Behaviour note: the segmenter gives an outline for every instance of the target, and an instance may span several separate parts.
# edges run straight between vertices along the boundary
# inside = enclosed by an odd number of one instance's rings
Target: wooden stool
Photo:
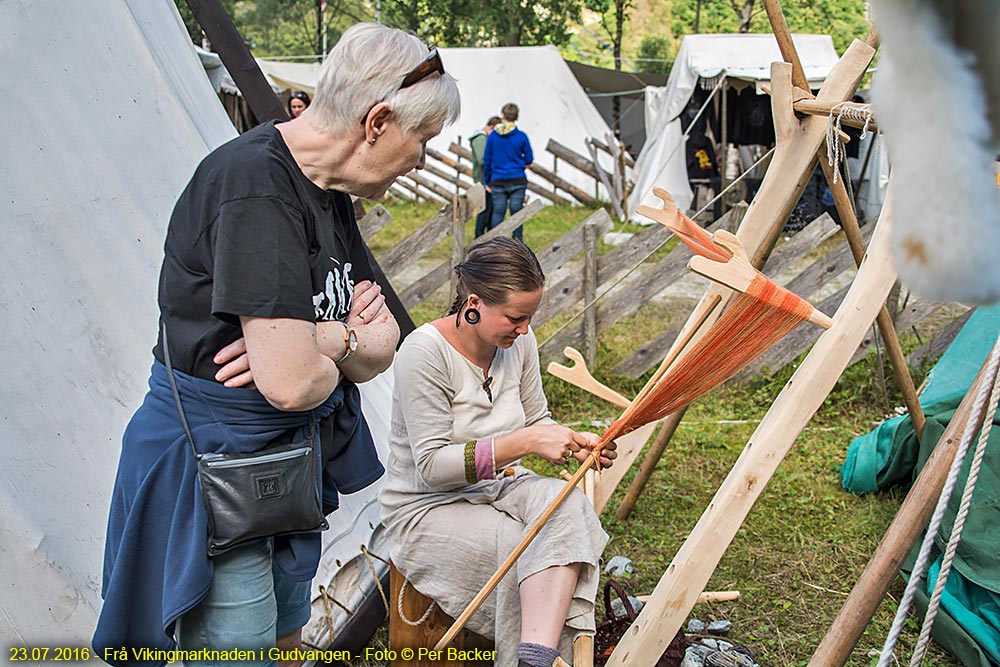
[[[435,656],[432,652],[434,646],[453,624],[454,620],[429,598],[420,593],[411,585],[407,584],[402,606],[405,617],[411,621],[419,620],[433,603],[434,607],[423,622],[415,626],[408,624],[400,617],[398,603],[400,591],[407,580],[392,563],[390,569],[389,628],[389,645],[395,657],[391,662],[392,667],[463,667],[467,665],[493,665],[493,659],[477,662],[458,660],[447,660],[447,651]],[[460,652],[476,650],[494,651],[493,644],[490,640],[464,628],[449,646]],[[412,649],[413,659],[404,660],[402,655],[403,649]]]
[[[493,665],[493,660],[477,661],[447,660],[447,651],[441,655],[430,654],[434,646],[453,624],[454,620],[429,598],[408,584],[402,604],[403,613],[411,622],[419,619],[426,613],[430,604],[435,605],[423,622],[415,626],[409,624],[400,617],[398,602],[400,592],[406,580],[394,565],[390,563],[389,646],[395,657],[391,661],[392,667],[460,667],[475,665]],[[485,651],[494,651],[494,645],[490,640],[464,628],[450,645],[458,651],[468,651],[478,649]],[[592,636],[579,636],[574,643],[574,667],[593,667],[594,649]],[[413,650],[413,658],[405,661],[401,655],[404,648]]]

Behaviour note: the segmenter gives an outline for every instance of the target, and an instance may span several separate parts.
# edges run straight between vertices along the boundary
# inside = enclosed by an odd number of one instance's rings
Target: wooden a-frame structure
[[[772,405],[723,484],[661,578],[635,623],[623,636],[607,665],[652,665],[684,621],[755,502],[802,430],[828,395],[873,322],[877,322],[919,436],[925,421],[885,303],[896,276],[889,257],[890,198],[886,203],[866,256],[855,214],[842,179],[834,178],[833,168],[821,156],[820,161],[832,191],[852,252],[861,268],[829,330],[823,334]],[[772,106],[776,129],[776,152],[766,176],[737,233],[758,269],[764,264],[794,204],[800,196],[826,138],[826,116],[834,105],[850,99],[875,52],[878,37],[873,33],[866,44],[856,40],[838,62],[815,100],[809,91],[777,0],[764,0],[785,62],[772,64]],[[907,552],[925,520],[929,505],[915,501],[900,510],[900,527],[889,532],[851,597],[809,667],[843,665]],[[676,339],[681,342],[695,340],[724,310],[713,306],[719,301],[728,302],[733,293],[723,287],[711,286]],[[599,512],[648,436],[648,432],[632,434],[643,441],[626,447],[613,479],[596,475],[584,485]],[[593,379],[576,358],[570,373],[551,367],[550,371],[624,408],[629,400]],[[658,458],[684,413],[668,416],[651,454]],[[930,492],[944,480],[939,471],[954,450],[936,455],[942,462],[930,470],[920,492]],[[642,485],[628,493],[633,504]]]

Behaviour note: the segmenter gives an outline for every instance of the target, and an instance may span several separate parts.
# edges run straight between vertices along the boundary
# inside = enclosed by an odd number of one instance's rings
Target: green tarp
[[[852,441],[842,470],[842,482],[845,489],[853,493],[871,492],[897,485],[909,486],[919,473],[986,358],[1000,331],[1000,305],[977,310],[933,369],[920,399],[928,420],[920,443],[907,416],[887,420],[872,432]],[[968,666],[981,667],[1000,664],[1000,428],[994,428],[990,436],[975,492],[942,602],[942,609],[949,618],[937,618],[934,639]],[[961,470],[936,539],[937,548],[942,551],[949,537],[975,448],[974,440]],[[933,587],[940,564],[938,559],[930,569],[926,589],[928,596]],[[906,576],[914,558],[912,554],[902,573]]]

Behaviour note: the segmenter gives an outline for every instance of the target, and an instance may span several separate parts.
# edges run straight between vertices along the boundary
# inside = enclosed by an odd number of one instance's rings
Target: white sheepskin
[[[914,292],[933,299],[985,304],[1000,300],[1000,197],[995,162],[1000,142],[1000,111],[997,107],[997,93],[1000,88],[1000,58],[996,49],[1000,38],[1000,2],[946,2],[944,10],[928,0],[873,0],[875,22],[882,40],[882,54],[873,89],[873,104],[888,147],[892,169],[894,220],[892,243],[894,259],[902,281]],[[975,9],[964,13],[960,5],[975,5]]]

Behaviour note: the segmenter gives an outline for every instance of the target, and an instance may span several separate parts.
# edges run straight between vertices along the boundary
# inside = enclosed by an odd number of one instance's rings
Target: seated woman
[[[560,426],[551,419],[542,389],[537,344],[529,324],[541,300],[544,275],[535,255],[523,242],[509,238],[496,238],[471,248],[465,261],[457,266],[458,294],[449,315],[424,325],[409,335],[397,354],[388,470],[380,500],[395,565],[419,591],[435,600],[449,616],[460,614],[567,482],[534,474],[518,464],[529,453],[561,465],[572,456],[584,462],[598,436]],[[598,561],[608,538],[587,498],[576,489],[553,516],[492,595],[467,624],[469,629],[496,640],[496,665],[552,666],[558,657],[572,655],[572,642],[578,635],[594,633],[594,600],[599,580]],[[616,455],[613,442],[600,460],[606,467]],[[510,467],[514,475],[497,472]]]

